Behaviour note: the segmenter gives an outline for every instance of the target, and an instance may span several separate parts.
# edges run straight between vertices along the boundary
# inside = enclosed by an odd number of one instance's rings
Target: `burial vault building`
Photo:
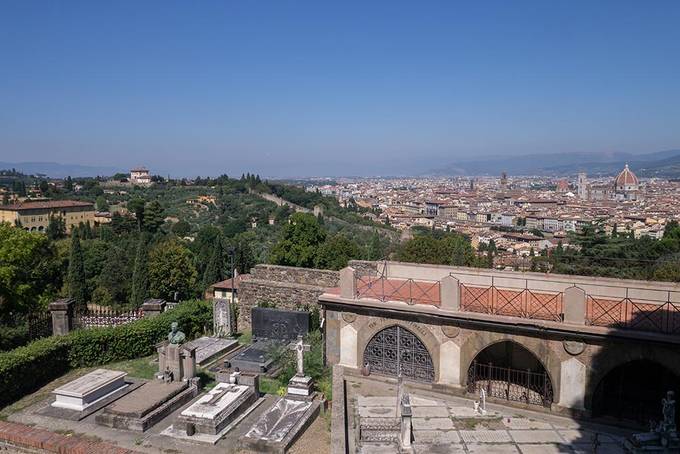
[[[340,369],[344,375],[369,375],[390,381],[400,376],[413,386],[458,395],[478,395],[483,388],[489,397],[500,402],[558,413],[642,423],[658,418],[660,400],[668,390],[680,391],[680,284],[515,272],[379,261],[343,269],[340,273],[340,287],[329,289],[319,297],[324,319],[326,362]]]

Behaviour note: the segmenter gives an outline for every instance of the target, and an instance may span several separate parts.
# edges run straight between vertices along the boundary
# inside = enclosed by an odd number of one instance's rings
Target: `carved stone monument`
[[[661,453],[680,452],[680,439],[678,435],[676,421],[676,408],[675,393],[669,390],[666,395],[662,400],[662,413],[663,419],[657,423],[651,423],[650,432],[636,434],[626,440],[624,445],[627,452],[634,453],[652,453],[656,452]]]
[[[213,299],[213,335],[216,337],[228,337],[233,335],[236,330],[232,309],[228,299]]]
[[[296,352],[297,373],[290,379],[287,390],[288,395],[293,398],[296,397],[309,398],[313,392],[313,382],[312,378],[304,374],[304,351],[310,351],[311,348],[309,344],[304,344],[302,336],[299,336],[297,342],[289,345],[290,349]]]
[[[159,365],[158,378],[167,382],[176,381],[186,381],[194,377],[196,372],[196,347],[190,344],[183,344],[186,338],[185,334],[180,330],[176,321],[171,324],[171,330],[168,335],[167,340],[156,345],[157,351],[159,355]]]

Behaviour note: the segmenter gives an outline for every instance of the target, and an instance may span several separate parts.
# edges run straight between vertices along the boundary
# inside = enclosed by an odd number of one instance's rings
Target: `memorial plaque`
[[[215,299],[213,302],[213,332],[216,337],[226,337],[231,336],[234,332],[234,326],[232,318],[232,313],[229,301],[225,299]]]
[[[310,323],[310,313],[303,311],[296,311],[267,308],[254,307],[251,312],[252,330],[253,337],[260,339],[264,339],[284,341],[290,341],[297,340],[298,336],[304,336],[308,334]]]

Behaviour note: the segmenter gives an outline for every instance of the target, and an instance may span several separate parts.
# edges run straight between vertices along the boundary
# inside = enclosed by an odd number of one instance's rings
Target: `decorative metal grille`
[[[611,327],[672,334],[680,333],[680,305],[669,301],[662,304],[631,300],[630,298],[623,298],[619,300],[614,300],[588,296],[586,304],[586,321],[588,325]]]
[[[535,372],[495,366],[491,364],[481,364],[474,361],[468,371],[468,392],[478,394],[483,388],[488,396],[513,401],[549,407],[553,401],[553,391],[551,382],[546,372]]]
[[[384,329],[375,335],[369,342],[364,353],[364,362],[369,364],[371,373],[392,376],[397,376],[401,373],[402,377],[422,382],[434,382],[434,369],[431,357],[427,349],[420,339],[408,330],[399,326],[393,326]]]
[[[502,289],[494,286],[488,287],[480,287],[461,285],[461,310],[470,312],[554,321],[559,322],[563,320],[563,293],[549,293],[535,292],[528,289]]]
[[[116,309],[108,307],[97,307],[95,308],[84,308],[76,312],[73,323],[75,329],[86,329],[100,327],[108,327],[126,324],[143,318],[144,314],[142,309],[124,310]]]

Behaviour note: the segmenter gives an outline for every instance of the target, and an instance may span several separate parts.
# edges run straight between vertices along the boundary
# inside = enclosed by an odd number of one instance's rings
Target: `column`
[[[62,299],[59,299],[49,304],[49,309],[51,313],[52,317],[53,335],[59,336],[68,334],[73,329],[73,316],[75,304],[75,300],[71,298],[66,298]]]
[[[166,301],[161,299],[148,299],[143,302],[142,309],[144,312],[144,317],[147,318],[154,317],[159,315],[165,311]]]

